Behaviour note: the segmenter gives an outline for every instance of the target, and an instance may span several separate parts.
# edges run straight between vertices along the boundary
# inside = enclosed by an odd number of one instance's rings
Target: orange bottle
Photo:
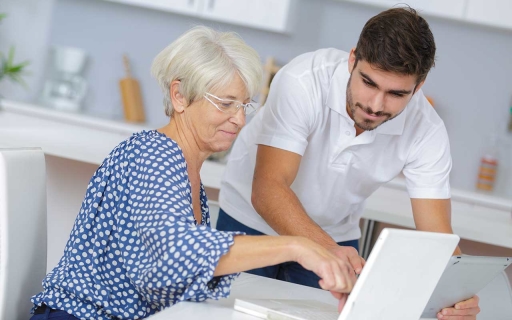
[[[477,183],[476,185],[477,189],[487,191],[493,191],[496,179],[498,168],[498,142],[499,138],[495,135],[491,135],[490,143],[486,152],[480,161]]]
[[[496,177],[498,163],[497,159],[493,156],[488,154],[481,158],[479,170],[477,183],[476,188],[482,190],[487,191],[491,191],[493,190]]]

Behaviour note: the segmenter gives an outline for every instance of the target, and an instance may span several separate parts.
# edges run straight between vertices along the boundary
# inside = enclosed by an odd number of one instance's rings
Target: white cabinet
[[[292,14],[294,8],[296,4],[296,0],[206,0],[204,4],[204,9],[202,12],[202,17],[209,19],[251,27],[263,29],[278,32],[286,32],[290,30]]]
[[[466,0],[452,0],[448,1],[444,0],[409,0],[405,1],[393,0],[345,0],[347,1],[360,3],[378,6],[387,9],[396,6],[403,6],[406,4],[415,9],[421,14],[425,14],[456,19],[462,19],[464,15],[465,5]]]
[[[508,0],[468,0],[466,20],[469,22],[474,22],[504,28],[512,28],[512,1]]]
[[[345,1],[375,6],[382,8],[384,10],[396,6],[403,6],[405,3],[415,9],[421,14],[453,19],[474,23],[483,24],[496,27],[512,29],[512,0],[419,0],[409,0],[405,1],[395,0],[337,0],[340,1]]]
[[[114,2],[138,6],[160,10],[195,16],[205,19],[240,25],[277,32],[289,32],[291,25],[297,0],[104,0]]]
[[[145,7],[158,10],[174,12],[183,14],[194,15],[202,8],[202,4],[203,0],[104,0],[107,1],[114,2],[132,5]]]
[[[462,19],[464,14],[465,4],[465,0],[452,0],[448,1],[444,0],[410,0],[406,3],[418,11],[421,14],[428,14],[441,17],[451,18],[458,19]]]

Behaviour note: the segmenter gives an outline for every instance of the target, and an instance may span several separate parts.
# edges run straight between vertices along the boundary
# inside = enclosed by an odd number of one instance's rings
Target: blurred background
[[[45,151],[48,181],[49,256],[48,270],[58,261],[84,194],[88,180],[110,150],[133,132],[146,128],[156,128],[169,122],[163,111],[162,95],[156,81],[150,75],[150,66],[155,55],[192,26],[205,25],[224,31],[234,31],[259,52],[265,75],[262,92],[255,98],[263,103],[273,73],[297,55],[322,48],[333,47],[348,51],[355,46],[362,27],[369,18],[399,2],[389,0],[43,0],[0,0],[0,146],[39,146]],[[461,247],[468,254],[512,256],[512,250],[512,7],[511,0],[408,0],[408,4],[417,9],[428,21],[436,39],[437,57],[435,68],[430,72],[423,90],[446,125],[451,143],[453,166],[451,174],[454,231],[462,236]],[[378,191],[369,199],[362,224],[363,235],[370,244],[383,226],[414,227],[404,183],[399,179]],[[213,213],[223,165],[209,161],[203,165],[202,180],[208,190]],[[368,227],[372,219],[380,223]],[[215,160],[226,161],[223,154]]]
[[[333,0],[264,0],[118,0],[114,1],[94,0],[0,0],[0,13],[7,13],[0,25],[0,50],[5,56],[12,46],[16,48],[14,60],[20,62],[29,61],[24,78],[26,87],[4,78],[0,83],[0,94],[6,99],[45,105],[45,84],[59,67],[75,73],[80,77],[69,87],[78,92],[79,112],[103,118],[123,120],[123,110],[119,81],[126,76],[123,54],[129,57],[132,77],[138,80],[145,113],[145,124],[151,128],[167,123],[161,102],[162,96],[155,80],[151,78],[149,71],[152,60],[157,53],[192,26],[203,24],[225,31],[235,31],[259,52],[263,63],[272,56],[280,66],[301,53],[327,47],[333,47],[348,51],[356,44],[360,32],[366,20],[397,1],[381,0],[339,1]],[[499,158],[499,169],[492,194],[512,198],[512,132],[507,129],[511,117],[512,93],[512,1],[496,0],[420,1],[416,0],[407,2],[422,12],[432,28],[437,44],[437,61],[427,80],[424,91],[433,101],[434,106],[445,122],[450,136],[453,160],[452,187],[474,191],[482,156],[490,154]],[[75,110],[72,106],[60,106],[64,110]],[[59,66],[55,59],[66,60]]]

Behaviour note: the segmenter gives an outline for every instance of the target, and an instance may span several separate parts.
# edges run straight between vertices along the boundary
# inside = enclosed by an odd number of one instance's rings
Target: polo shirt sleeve
[[[445,126],[441,123],[431,130],[428,131],[426,135],[418,139],[413,145],[409,159],[404,167],[403,172],[406,178],[406,184],[410,198],[439,199],[447,199],[451,197],[450,190],[449,176],[452,165],[448,135]]]
[[[302,82],[301,78],[286,73],[286,70],[281,70],[273,80],[269,95],[262,111],[261,131],[256,139],[256,144],[260,144],[274,147],[302,155],[303,155],[308,144],[308,138],[314,126],[315,118],[315,105],[311,98],[312,87]]]

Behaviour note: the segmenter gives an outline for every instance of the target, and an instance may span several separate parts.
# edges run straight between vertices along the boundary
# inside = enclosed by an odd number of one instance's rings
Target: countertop
[[[101,119],[83,115],[64,113],[33,105],[5,100],[0,102],[0,146],[17,147],[41,147],[46,154],[91,164],[99,165],[110,151],[121,141],[138,131],[151,128],[143,126]],[[494,245],[512,248],[512,201],[507,199],[464,190],[452,189],[452,225],[455,233],[462,238]],[[369,219],[413,228],[414,224],[410,202],[403,179],[397,178],[377,190],[367,201],[363,217]],[[204,185],[213,188],[219,188],[224,168],[223,164],[206,160],[201,170],[201,177]]]

